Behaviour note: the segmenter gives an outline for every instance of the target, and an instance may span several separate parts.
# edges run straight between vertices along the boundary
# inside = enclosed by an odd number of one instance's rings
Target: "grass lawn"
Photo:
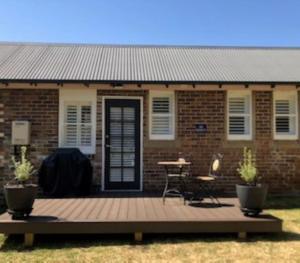
[[[34,248],[30,250],[24,249],[22,245],[23,240],[21,236],[14,236],[6,240],[4,236],[0,235],[0,262],[11,262],[15,263],[22,262],[112,262],[265,262],[283,262],[287,263],[294,262],[300,262],[300,197],[296,198],[274,198],[268,201],[268,212],[284,220],[284,233],[280,234],[256,235],[250,235],[247,242],[238,241],[235,235],[165,235],[145,236],[145,241],[140,245],[136,245],[132,240],[132,235],[124,236],[105,236],[101,235],[89,236],[85,235],[67,236],[61,236],[57,235],[49,236],[37,236]]]

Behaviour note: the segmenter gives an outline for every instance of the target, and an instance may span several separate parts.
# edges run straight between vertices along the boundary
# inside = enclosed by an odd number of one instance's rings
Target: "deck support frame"
[[[32,233],[25,233],[24,236],[24,246],[27,247],[32,247],[34,242],[34,234]]]
[[[247,232],[238,232],[238,238],[242,240],[248,239],[247,238]]]
[[[135,232],[134,234],[134,238],[136,242],[142,242],[143,238],[143,233],[141,232]]]

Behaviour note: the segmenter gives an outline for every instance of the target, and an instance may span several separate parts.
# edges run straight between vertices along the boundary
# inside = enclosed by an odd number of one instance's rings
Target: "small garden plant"
[[[251,149],[247,149],[247,147],[244,147],[243,154],[243,160],[239,163],[239,167],[237,170],[241,177],[247,184],[252,185],[256,185],[257,181],[257,175],[256,160],[255,155],[256,154],[252,153]]]
[[[26,158],[27,147],[26,146],[22,146],[21,149],[21,157],[19,161],[16,160],[15,156],[12,157],[13,166],[14,170],[15,179],[18,183],[23,184],[30,179],[30,178],[35,172],[34,168],[30,161]]]

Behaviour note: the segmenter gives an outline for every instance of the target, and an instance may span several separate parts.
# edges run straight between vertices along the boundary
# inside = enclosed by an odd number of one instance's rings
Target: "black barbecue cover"
[[[39,179],[39,184],[43,190],[44,194],[48,196],[54,197],[73,196],[80,196],[89,195],[92,181],[92,167],[90,161],[79,149],[75,148],[59,148],[52,154],[45,159],[40,167],[38,175]]]

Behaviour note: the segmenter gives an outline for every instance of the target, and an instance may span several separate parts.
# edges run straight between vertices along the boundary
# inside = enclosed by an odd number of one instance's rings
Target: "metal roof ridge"
[[[123,48],[167,48],[190,49],[215,49],[236,50],[300,50],[300,46],[250,46],[244,45],[246,46],[222,45],[181,45],[159,44],[121,44],[99,43],[66,43],[44,42],[24,42],[4,41],[0,41],[1,46],[9,45],[30,46],[43,46],[47,47],[48,46],[59,47],[63,46],[64,47],[100,47]]]

